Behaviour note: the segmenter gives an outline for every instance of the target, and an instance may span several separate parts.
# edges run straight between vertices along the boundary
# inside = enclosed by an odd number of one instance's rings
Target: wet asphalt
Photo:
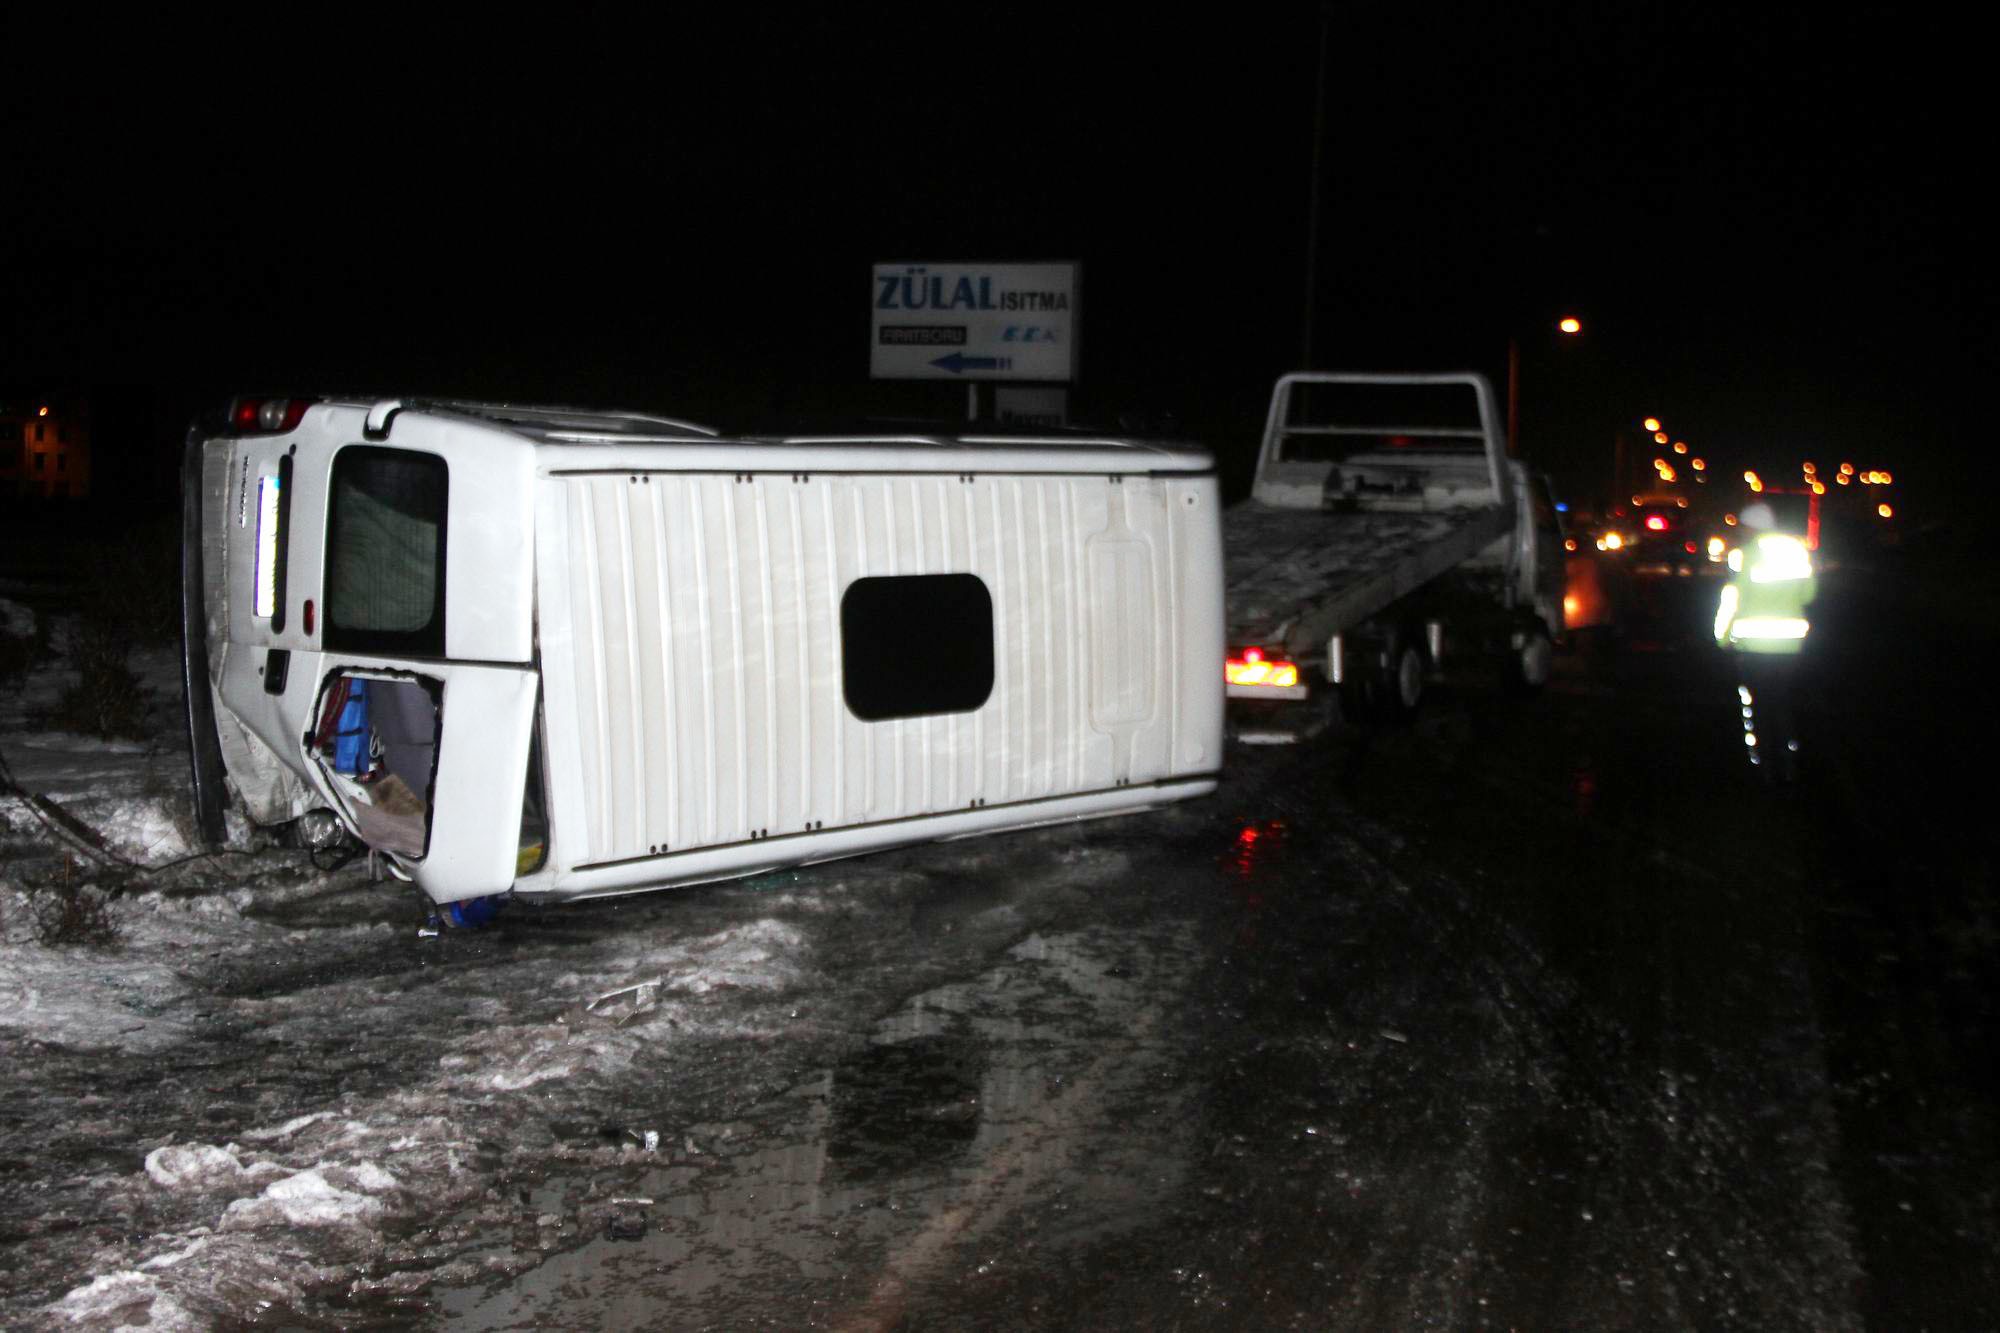
[[[1087,845],[1118,850],[1120,871],[1036,908],[1032,931],[997,929],[945,982],[898,995],[868,1032],[775,1100],[745,1111],[746,1149],[722,1171],[633,1181],[628,1209],[583,1246],[512,1281],[447,1292],[427,1313],[455,1326],[557,1326],[581,1316],[663,1327],[1977,1327],[1998,1314],[1991,1034],[1995,953],[1992,861],[1978,838],[1978,784],[1959,785],[1955,755],[1991,742],[1965,731],[1966,622],[1938,595],[1940,570],[1886,555],[1828,577],[1811,651],[1788,677],[1756,677],[1767,727],[1772,690],[1789,689],[1795,762],[1748,763],[1737,664],[1706,641],[1714,579],[1628,581],[1620,632],[1580,642],[1543,698],[1513,701],[1478,677],[1436,692],[1412,724],[1335,730],[1299,747],[1239,749],[1214,801],[1097,827]],[[1014,905],[1003,873],[948,883],[914,911],[993,927]]]

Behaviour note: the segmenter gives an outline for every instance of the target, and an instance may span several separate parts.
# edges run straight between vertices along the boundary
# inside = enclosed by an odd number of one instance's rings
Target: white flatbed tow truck
[[[1223,515],[1232,734],[1247,742],[1283,742],[1309,736],[1338,714],[1350,720],[1410,714],[1447,664],[1498,654],[1509,685],[1531,692],[1547,680],[1553,643],[1562,627],[1563,543],[1555,509],[1543,478],[1509,455],[1490,383],[1474,373],[1412,374],[1301,372],[1280,378],[1270,403],[1252,496]]]

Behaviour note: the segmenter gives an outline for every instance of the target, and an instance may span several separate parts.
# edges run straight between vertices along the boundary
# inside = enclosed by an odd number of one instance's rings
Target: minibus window
[[[991,596],[984,582],[972,574],[865,577],[851,583],[842,599],[841,622],[844,696],[850,711],[864,722],[974,711],[986,702],[994,684],[993,609]]]
[[[358,446],[342,449],[332,467],[325,588],[327,648],[390,656],[441,657],[445,655],[444,610],[448,470],[443,458],[401,450]]]
[[[360,834],[370,846],[416,861],[425,855],[429,829],[430,798],[441,726],[441,682],[427,678],[377,678],[342,672],[328,680],[311,737],[312,752]]]

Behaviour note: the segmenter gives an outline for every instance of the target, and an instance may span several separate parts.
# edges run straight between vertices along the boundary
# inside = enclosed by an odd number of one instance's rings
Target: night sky
[[[459,394],[649,408],[730,424],[787,415],[958,412],[957,391],[867,382],[867,270],[874,261],[1079,259],[1083,266],[1080,419],[1194,433],[1232,460],[1252,446],[1271,378],[1302,361],[1320,7],[1268,4],[1186,18],[1164,8],[914,7],[714,24],[551,17],[533,25],[264,27],[61,32],[23,37],[4,126],[0,388],[14,396],[70,388],[127,408],[99,425],[101,455],[171,453],[171,421],[244,390]],[[1893,28],[1805,10],[1756,16],[1653,6],[1328,7],[1314,363],[1502,371],[1508,337],[1521,340],[1524,444],[1576,496],[1604,489],[1613,430],[1651,412],[1718,460],[1774,467],[1807,456],[1898,468],[1912,498],[1965,494],[1976,400],[1996,367],[1991,260],[1971,239],[1992,148],[1965,34],[1900,18]],[[1588,322],[1584,340],[1557,345],[1551,322],[1573,311]]]

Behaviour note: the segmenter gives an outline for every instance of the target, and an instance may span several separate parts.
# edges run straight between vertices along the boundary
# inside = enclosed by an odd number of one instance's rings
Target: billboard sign
[[[871,377],[881,379],[944,379],[1053,382],[1068,383],[1075,377],[1078,322],[1077,263],[1026,264],[875,264],[871,289]]]

